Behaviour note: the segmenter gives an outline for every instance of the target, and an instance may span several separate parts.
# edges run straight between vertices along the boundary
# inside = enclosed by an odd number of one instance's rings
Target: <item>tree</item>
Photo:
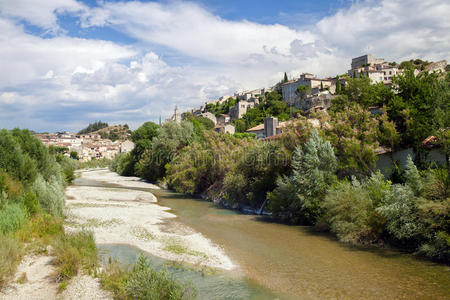
[[[398,129],[403,134],[403,146],[413,146],[416,153],[420,153],[421,145],[423,140],[438,130],[438,127],[443,128],[450,126],[450,115],[449,111],[450,93],[450,75],[442,79],[435,73],[421,73],[415,76],[413,70],[406,70],[403,75],[394,77],[393,84],[396,93],[396,97],[389,101],[387,106],[389,117],[395,122]],[[421,159],[421,155],[417,155],[416,159]]]
[[[288,82],[288,77],[286,71],[284,74],[283,84],[284,83]]]
[[[296,94],[300,97],[301,100],[304,100],[311,92],[311,87],[306,85],[299,85],[296,90]]]
[[[70,158],[77,160],[79,160],[78,153],[75,151],[71,151],[70,154]]]
[[[335,148],[336,154],[339,158],[339,174],[342,176],[357,175],[370,175],[376,162],[375,149],[378,147],[377,136],[378,121],[371,116],[369,111],[365,110],[358,104],[353,104],[352,106],[346,107],[342,110],[331,114],[329,121],[330,126],[325,132],[328,138]]]
[[[341,94],[342,90],[341,89],[341,82],[340,84],[339,76],[336,76],[336,92],[334,92],[338,95]]]
[[[278,179],[277,183],[277,187],[273,192],[269,194],[269,207],[274,214],[279,217],[285,218],[297,223],[314,224],[317,219],[321,214],[321,206],[327,190],[336,180],[335,171],[337,166],[337,162],[331,143],[320,138],[317,130],[313,129],[309,139],[303,147],[298,146],[294,152],[293,159],[291,164],[292,168],[292,174],[288,177],[285,176]]]
[[[323,91],[324,89],[322,80],[320,86],[320,91]]]
[[[78,134],[85,134],[93,132],[109,126],[108,123],[102,122],[103,121],[98,121],[91,124],[90,124],[85,128],[79,131]]]

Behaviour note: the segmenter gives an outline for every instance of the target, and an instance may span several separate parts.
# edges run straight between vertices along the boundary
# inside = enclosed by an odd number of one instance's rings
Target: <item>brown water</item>
[[[269,290],[281,298],[304,299],[450,299],[450,267],[418,259],[408,254],[392,250],[366,249],[351,247],[338,242],[328,235],[322,235],[312,231],[310,227],[302,226],[290,226],[268,222],[256,216],[246,215],[219,208],[208,202],[184,197],[178,194],[164,190],[151,190],[157,197],[160,204],[170,208],[178,216],[180,221],[200,232],[224,249],[228,256],[238,265],[249,281],[261,287],[260,291]]]
[[[290,226],[263,221],[257,216],[239,214],[228,210],[218,208],[207,202],[183,197],[178,194],[163,190],[153,190],[161,205],[170,207],[180,220],[202,233],[216,243],[222,246],[231,259],[239,264],[247,277],[283,296],[301,299],[450,299],[450,267],[418,259],[408,254],[390,250],[353,248],[338,242],[327,235],[321,235],[304,226]]]

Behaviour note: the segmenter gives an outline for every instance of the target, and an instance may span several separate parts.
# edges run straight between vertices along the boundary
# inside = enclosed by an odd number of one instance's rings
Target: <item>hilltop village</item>
[[[44,145],[48,147],[52,146],[64,153],[67,157],[71,155],[81,161],[89,161],[92,159],[112,159],[119,153],[129,153],[134,147],[134,143],[129,140],[130,134],[126,131],[122,130],[121,126],[108,126],[97,131],[86,133],[79,132],[79,133],[62,132],[52,133],[44,133],[36,134],[36,136]],[[121,137],[115,141],[115,137]],[[108,132],[110,129],[111,133]]]
[[[348,78],[354,78],[369,77],[371,84],[382,83],[386,85],[391,85],[393,76],[401,74],[407,65],[398,64],[394,62],[388,62],[381,58],[375,58],[371,53],[352,59],[350,69],[343,75],[332,77],[320,78],[310,73],[303,73],[297,78],[289,80],[286,75],[282,81],[269,88],[261,88],[222,96],[218,99],[208,101],[200,107],[181,113],[175,108],[174,114],[165,121],[180,121],[190,116],[201,116],[210,120],[214,123],[216,132],[235,134],[233,133],[244,131],[236,129],[237,120],[242,119],[248,111],[265,102],[267,96],[270,92],[277,91],[282,95],[282,99],[290,109],[300,111],[309,118],[310,113],[322,110],[326,111],[331,105],[332,101],[345,87]],[[272,138],[281,134],[283,129],[287,124],[287,120],[282,121],[273,116],[269,116],[261,123],[249,128],[245,128],[245,132],[255,134],[257,138]],[[447,61],[443,60],[436,62],[428,62],[420,61],[420,68],[413,71],[416,76],[421,72],[446,72]],[[310,117],[309,121],[315,126],[318,122]],[[372,106],[371,111],[375,112],[380,109]],[[220,111],[225,109],[226,113],[220,113]],[[405,62],[412,65],[412,62]]]

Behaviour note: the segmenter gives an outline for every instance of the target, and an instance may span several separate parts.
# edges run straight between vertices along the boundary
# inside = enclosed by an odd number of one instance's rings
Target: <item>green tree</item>
[[[341,86],[340,80],[339,76],[336,76],[336,92],[334,92],[338,95],[341,94],[342,91]]]
[[[336,112],[332,114],[329,120],[330,127],[325,131],[328,138],[335,148],[336,154],[339,158],[339,172],[340,176],[358,175],[365,176],[370,175],[376,162],[375,150],[378,147],[377,136],[378,121],[371,116],[369,111],[365,110],[358,104],[355,104],[350,107],[346,107],[341,111]]]
[[[70,158],[77,160],[79,160],[78,153],[75,151],[71,151],[70,154]]]
[[[326,194],[328,187],[336,181],[335,171],[337,166],[337,161],[331,144],[319,137],[318,131],[314,128],[310,136],[303,148],[297,147],[294,153],[292,164],[292,175],[288,177],[282,177],[277,180],[277,187],[273,192],[269,194],[269,207],[275,215],[296,222],[310,224],[314,224],[317,219],[321,214],[321,208],[322,202]]]

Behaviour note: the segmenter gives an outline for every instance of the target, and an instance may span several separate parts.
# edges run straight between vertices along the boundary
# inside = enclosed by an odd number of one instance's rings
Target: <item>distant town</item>
[[[65,155],[69,156],[71,152],[76,152],[77,158],[81,161],[88,161],[92,159],[112,159],[117,154],[130,152],[134,147],[134,143],[128,139],[112,141],[111,139],[104,138],[98,133],[81,134],[65,132],[61,132],[59,133],[52,133],[36,134],[36,136],[44,145],[56,147],[62,149]]]

